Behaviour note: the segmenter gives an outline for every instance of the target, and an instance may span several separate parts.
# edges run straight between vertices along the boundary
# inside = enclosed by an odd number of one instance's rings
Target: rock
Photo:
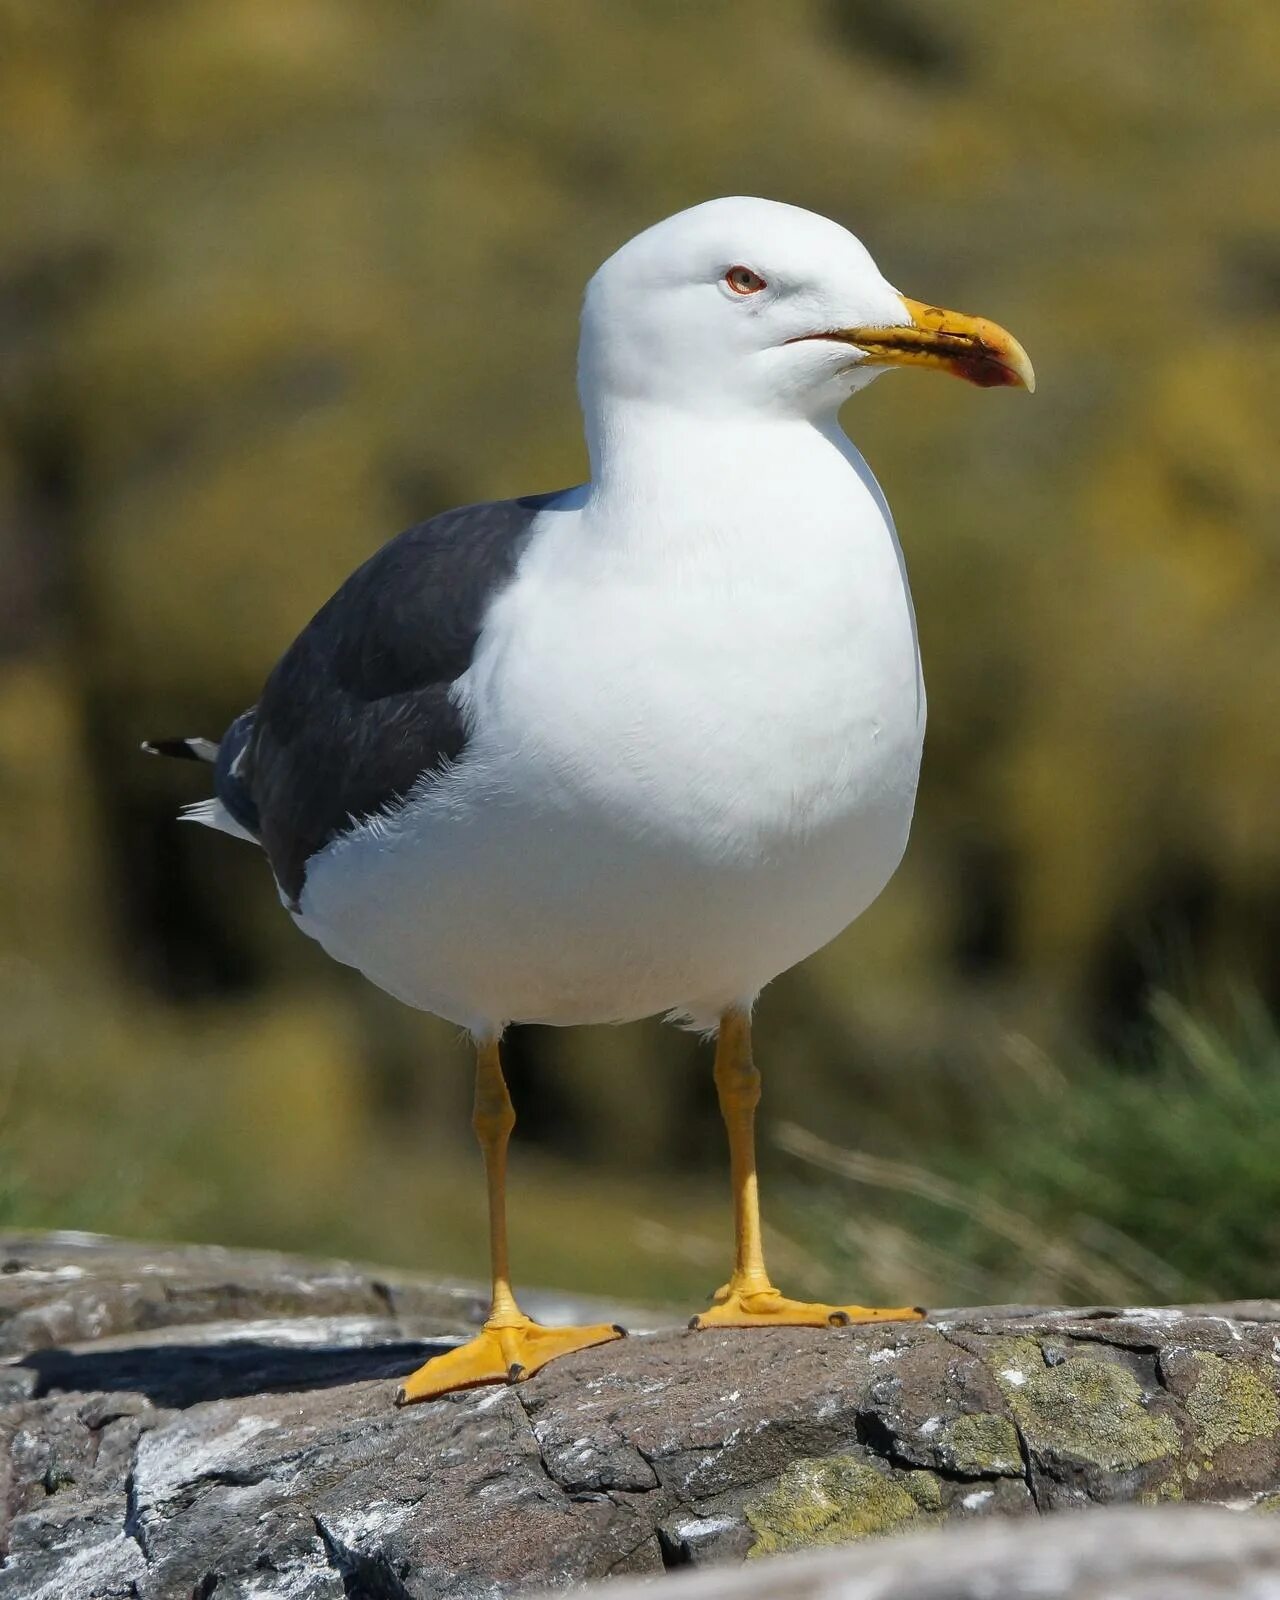
[[[1200,1507],[1193,1510],[1108,1508],[1054,1518],[1016,1522],[994,1519],[960,1529],[931,1532],[751,1566],[744,1571],[724,1568],[689,1577],[679,1588],[680,1600],[998,1600],[1199,1600],[1276,1600],[1280,1595],[1280,1518],[1242,1519],[1237,1513]],[[607,1600],[652,1600],[652,1586],[610,1583]]]
[[[85,1234],[66,1233],[41,1236],[0,1238],[0,1355],[24,1354],[42,1348],[115,1335],[202,1323],[274,1318],[338,1317],[363,1318],[382,1331],[401,1319],[425,1319],[443,1331],[459,1332],[483,1315],[484,1300],[471,1286],[428,1284],[394,1274],[373,1274],[342,1263],[309,1262],[270,1252],[224,1250],[212,1247],[134,1245]]]
[[[520,1386],[486,1389],[399,1411],[391,1404],[396,1379],[476,1324],[485,1308],[477,1290],[260,1253],[126,1245],[77,1235],[0,1240],[0,1505],[0,1595],[62,1600],[164,1599],[325,1600],[487,1596],[629,1573],[640,1575],[979,1519],[1013,1538],[996,1519],[1122,1501],[1194,1500],[1265,1509],[1280,1502],[1280,1304],[1156,1310],[1004,1308],[939,1314],[924,1324],[826,1330],[660,1331],[567,1357]],[[547,1318],[616,1316],[618,1309],[530,1295],[530,1309]],[[873,1544],[881,1562],[917,1543]]]

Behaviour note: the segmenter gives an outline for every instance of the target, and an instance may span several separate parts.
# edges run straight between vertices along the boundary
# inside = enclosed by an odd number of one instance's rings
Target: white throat
[[[609,541],[636,538],[646,547],[668,546],[679,563],[696,563],[701,551],[714,547],[734,564],[770,556],[764,540],[780,563],[801,560],[806,543],[816,560],[829,543],[848,549],[850,541],[897,545],[886,500],[862,456],[841,428],[834,413],[819,419],[767,414],[718,416],[692,411],[680,414],[638,399],[597,401],[585,416],[592,472],[585,499],[588,523],[610,528]]]

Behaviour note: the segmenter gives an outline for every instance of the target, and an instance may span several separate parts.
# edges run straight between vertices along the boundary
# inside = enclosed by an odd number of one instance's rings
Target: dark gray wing
[[[285,896],[296,907],[310,857],[356,822],[404,798],[420,777],[459,757],[467,732],[451,696],[451,686],[467,669],[489,605],[513,574],[536,514],[559,496],[551,494],[459,508],[429,519],[390,541],[351,576],[301,633],[271,674],[257,707],[237,719],[219,751],[217,793],[231,814],[260,838]]]

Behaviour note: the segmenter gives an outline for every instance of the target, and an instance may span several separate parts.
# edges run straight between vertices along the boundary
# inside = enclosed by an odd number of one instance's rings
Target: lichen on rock
[[[997,1341],[993,1363],[997,1380],[1033,1452],[1067,1456],[1109,1471],[1130,1470],[1180,1453],[1179,1431],[1171,1417],[1148,1410],[1141,1387],[1132,1372],[1118,1363],[1077,1356],[1047,1367],[1039,1347],[1031,1338]]]
[[[798,1548],[857,1540],[928,1520],[928,1512],[942,1508],[936,1477],[921,1470],[893,1476],[850,1454],[791,1462],[773,1489],[762,1500],[746,1507],[746,1518],[757,1537],[748,1554],[753,1557]]]
[[[944,1465],[957,1473],[974,1476],[1022,1476],[1023,1466],[1017,1431],[1008,1418],[992,1412],[964,1413],[946,1423],[939,1438],[938,1453]]]
[[[1209,1352],[1196,1350],[1191,1353],[1200,1370],[1198,1379],[1186,1400],[1187,1411],[1193,1423],[1197,1444],[1210,1458],[1226,1444],[1243,1444],[1280,1434],[1280,1401],[1266,1375],[1255,1362],[1229,1362]]]

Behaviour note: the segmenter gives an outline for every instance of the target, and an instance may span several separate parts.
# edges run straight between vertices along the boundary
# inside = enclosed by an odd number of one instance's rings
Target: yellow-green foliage
[[[138,1008],[126,998],[56,994],[32,970],[0,968],[0,1011],[6,1032],[0,1074],[0,1226],[74,1226],[129,1235],[292,1248],[477,1278],[485,1275],[487,1232],[479,1156],[459,1135],[468,1125],[469,1089],[464,1074],[436,1080],[435,1114],[391,1119],[372,1111],[350,1010],[314,992],[289,991],[257,1007]],[[671,1302],[690,1310],[705,1303],[724,1261],[725,1211],[719,1185],[656,1185],[633,1170],[595,1176],[586,1192],[581,1170],[537,1154],[518,1141],[512,1156],[509,1184],[513,1252],[523,1282],[598,1291],[619,1307]]]
[[[1231,1027],[1219,1027],[1164,995],[1153,1002],[1150,1032],[1127,1053],[1071,1062],[1067,1071],[1023,1040],[982,1064],[967,1084],[970,1120],[923,1128],[917,1109],[905,1161],[849,1150],[796,1127],[779,1130],[786,1149],[807,1161],[808,1182],[803,1190],[804,1234],[854,1282],[886,1259],[910,1266],[911,1291],[927,1303],[1183,1303],[1271,1293],[1280,1234],[1280,1171],[1267,1130],[1280,1126],[1280,1031],[1256,1001],[1241,1004]],[[944,1075],[918,1066],[908,1080],[927,1105],[947,1089]]]

